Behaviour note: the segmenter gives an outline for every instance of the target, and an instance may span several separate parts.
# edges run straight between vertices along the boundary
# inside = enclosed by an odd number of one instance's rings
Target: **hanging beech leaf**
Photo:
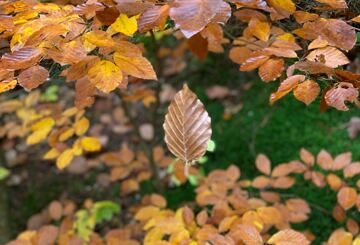
[[[259,75],[264,82],[268,82],[273,81],[280,77],[284,70],[284,60],[282,59],[268,59],[259,69]]]
[[[326,92],[325,97],[326,104],[333,107],[339,110],[346,111],[350,109],[346,106],[345,101],[354,102],[356,101],[359,95],[359,93],[358,89],[354,88],[352,84],[350,83],[342,82],[337,86],[332,88]]]
[[[19,76],[18,77],[18,83],[23,87],[28,90],[30,90],[36,88],[40,85],[45,82],[49,75],[49,72],[44,67],[37,65],[32,67],[31,67],[21,72]]]
[[[211,128],[211,120],[203,105],[194,93],[190,90],[186,84],[185,84],[182,90],[176,94],[168,109],[168,113],[166,114],[165,121],[163,126],[165,131],[165,141],[170,151],[176,156],[186,162],[191,162],[197,160],[206,153],[207,144],[211,136],[212,131]]]
[[[327,66],[332,68],[336,68],[339,66],[345,65],[349,63],[350,62],[346,56],[339,50],[337,48],[331,47],[325,47],[327,48],[323,48],[317,49],[311,52],[306,58],[307,60],[315,62],[319,60]],[[323,57],[325,62],[323,62],[321,60]]]
[[[319,94],[321,90],[319,84],[312,80],[306,80],[298,85],[294,90],[294,95],[296,99],[303,102],[307,105],[311,104],[317,97]]]
[[[174,21],[176,23],[176,27],[180,29],[185,36],[185,37],[189,38],[202,30],[215,16],[221,9],[223,2],[222,0],[176,0],[173,5],[170,9],[170,16]]]

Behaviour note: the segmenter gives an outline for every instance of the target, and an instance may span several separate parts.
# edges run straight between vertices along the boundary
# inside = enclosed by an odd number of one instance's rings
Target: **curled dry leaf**
[[[311,104],[318,96],[320,93],[320,86],[315,81],[311,80],[306,80],[298,85],[294,90],[294,95],[296,99],[306,104],[307,105]]]
[[[269,239],[267,243],[269,244],[280,245],[306,245],[310,244],[310,243],[303,234],[290,229],[286,229],[280,231],[275,234]]]
[[[278,78],[281,76],[285,68],[284,67],[284,60],[282,59],[268,59],[264,64],[260,66],[259,71],[259,75],[263,81],[267,82],[276,80]]]
[[[354,88],[353,84],[344,82],[340,82],[337,86],[332,88],[326,92],[325,96],[325,100],[327,104],[327,105],[331,106],[339,110],[346,111],[350,109],[346,106],[345,101],[348,101],[353,103],[358,99],[359,93],[358,89]]]
[[[36,88],[43,83],[48,78],[49,74],[49,72],[44,67],[37,65],[32,67],[31,67],[21,72],[19,76],[18,77],[18,83],[27,90],[30,90]]]
[[[207,144],[211,136],[212,131],[211,128],[211,120],[203,105],[194,93],[190,90],[186,84],[185,84],[182,90],[176,94],[168,109],[168,112],[165,117],[165,121],[163,126],[165,131],[165,141],[170,151],[176,156],[186,162],[191,162],[197,160],[206,153]]]

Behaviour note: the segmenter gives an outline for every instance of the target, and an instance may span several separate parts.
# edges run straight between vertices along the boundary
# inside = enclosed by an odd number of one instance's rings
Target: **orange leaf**
[[[294,95],[296,99],[303,102],[307,105],[311,104],[318,96],[320,93],[320,86],[315,81],[311,80],[306,80],[298,85],[294,90]]]
[[[258,170],[264,174],[266,175],[270,175],[271,171],[271,163],[267,156],[263,154],[259,154],[256,159],[255,163]]]
[[[340,189],[337,195],[337,200],[340,205],[346,210],[350,209],[351,208],[355,205],[357,198],[357,192],[354,188],[350,187],[344,187]]]
[[[282,59],[268,59],[264,64],[260,66],[259,71],[259,75],[263,81],[267,82],[276,80],[278,78],[281,76],[285,68],[284,67],[284,60]]]
[[[349,63],[350,62],[346,56],[339,50],[337,48],[331,47],[325,47],[327,48],[323,48],[317,49],[311,52],[306,58],[307,60],[312,61],[319,61],[323,63],[327,66],[332,68],[336,68],[339,66],[345,65]],[[322,61],[324,60],[325,62]]]
[[[249,31],[256,37],[261,40],[265,42],[268,41],[270,34],[270,24],[267,22],[260,21],[260,20],[256,18],[252,18],[249,23]]]
[[[269,239],[267,243],[271,244],[280,245],[306,245],[310,244],[310,243],[303,234],[300,233],[290,229],[286,229],[280,231],[275,234]]]
[[[303,75],[294,75],[281,82],[281,83],[277,91],[276,92],[271,94],[270,99],[270,104],[273,104],[280,99],[289,93],[297,86],[299,82],[301,82],[305,80],[305,76]]]

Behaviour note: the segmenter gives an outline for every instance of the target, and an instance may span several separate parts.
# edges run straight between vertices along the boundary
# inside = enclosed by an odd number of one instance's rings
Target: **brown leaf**
[[[259,71],[259,75],[263,81],[267,82],[276,80],[278,78],[281,76],[285,68],[284,67],[284,60],[282,59],[268,59],[264,64],[260,66]]]
[[[291,188],[295,183],[295,179],[294,177],[286,176],[282,176],[284,177],[280,177],[274,180],[273,179],[272,186],[273,188],[286,189]]]
[[[41,49],[35,48],[23,48],[8,54],[4,54],[1,58],[0,66],[3,68],[8,69],[15,69],[13,70],[21,69],[25,69],[32,66],[33,65],[40,59],[42,53]]]
[[[270,104],[273,104],[280,99],[289,93],[297,86],[298,86],[298,83],[303,81],[305,80],[305,76],[303,75],[294,75],[292,76],[287,78],[286,80],[282,81],[277,91],[276,92],[271,94],[270,99]]]
[[[186,84],[185,84],[182,90],[176,94],[168,109],[168,112],[165,117],[165,121],[163,126],[165,131],[165,141],[170,151],[185,162],[189,162],[197,160],[206,153],[207,144],[211,136],[211,120],[202,103],[198,99],[196,95],[190,90]]]
[[[246,245],[263,245],[263,241],[261,236],[258,230],[253,226],[245,224],[239,224],[231,231],[230,236],[235,238],[237,241],[239,237],[241,241]]]
[[[256,159],[255,163],[258,170],[264,174],[269,176],[271,172],[271,163],[267,156],[263,154],[259,154]]]
[[[99,21],[104,25],[108,25],[108,26],[115,22],[120,13],[118,9],[115,7],[108,7],[110,8],[106,8],[100,11],[96,11],[96,16]]]
[[[222,0],[175,0],[171,6],[169,16],[174,20],[176,28],[180,28],[181,32],[185,35],[186,38],[189,38],[202,30],[216,15],[221,9],[223,2]]]
[[[298,57],[296,53],[293,49],[280,48],[276,47],[267,47],[269,48],[265,48],[264,51],[265,52],[270,55],[274,55],[278,57],[292,58],[296,58]]]
[[[252,53],[253,52],[249,49],[245,47],[234,47],[232,48],[231,48],[229,53],[229,57],[234,63],[241,64],[247,60],[247,59],[251,57]]]
[[[341,207],[342,207],[346,210],[350,209],[351,208],[355,205],[357,198],[357,192],[354,188],[350,187],[344,187],[340,189],[337,195],[337,200]]]
[[[276,11],[281,15],[288,18],[288,17],[296,11],[296,7],[293,1],[291,0],[269,0],[267,1],[271,7],[275,8]]]
[[[143,33],[149,31],[155,27],[160,27],[158,28],[163,29],[169,14],[169,5],[164,4],[166,5],[158,6],[155,5],[148,9],[140,15],[137,21],[138,21],[138,28],[139,32]]]
[[[76,81],[75,90],[76,93],[75,98],[75,104],[78,109],[82,109],[86,107],[91,106],[94,102],[94,96],[96,92],[96,88],[95,87],[86,76]]]
[[[207,56],[208,52],[208,41],[199,33],[196,34],[191,37],[191,38],[187,40],[187,44],[190,51],[197,56],[200,60],[204,60]]]
[[[313,21],[317,19],[318,17],[319,19],[319,15],[316,14],[303,11],[296,11],[294,14],[294,16],[296,20],[299,24],[302,24],[309,21]]]
[[[97,63],[100,60],[99,57],[95,56],[87,56],[79,62],[69,67],[69,69],[65,70],[66,72],[66,77],[67,81],[74,81],[79,79],[85,76],[87,73],[90,67],[91,67]]]
[[[280,231],[275,234],[269,239],[267,243],[271,244],[280,245],[306,245],[310,244],[310,243],[303,234],[300,233],[290,229],[286,229]]]
[[[266,62],[269,58],[269,56],[263,54],[258,52],[254,52],[256,53],[252,53],[251,56],[246,59],[242,64],[240,68],[240,71],[250,71],[255,69],[259,67]]]
[[[239,19],[240,21],[245,22],[251,22],[249,21],[253,18],[255,18],[261,21],[265,22],[267,21],[267,17],[263,14],[260,12],[256,10],[250,9],[241,9],[233,13],[235,17]]]
[[[36,88],[40,85],[45,82],[49,75],[49,72],[44,67],[37,65],[32,67],[31,67],[21,72],[19,76],[18,77],[18,83],[27,90],[30,90]]]
[[[342,82],[338,84],[338,86],[332,88],[328,91],[326,92],[325,96],[325,100],[328,105],[333,107],[339,110],[346,111],[350,109],[343,103],[346,101],[352,102],[352,103],[356,101],[359,95],[359,93],[358,89],[354,87],[351,83]]]
[[[326,4],[333,8],[334,9],[344,9],[348,8],[347,4],[345,0],[316,0],[317,2]]]
[[[318,96],[320,93],[320,86],[315,81],[311,80],[306,80],[298,85],[294,90],[294,95],[297,100],[301,101],[307,105],[311,104]]]
[[[327,48],[323,48],[317,49],[311,52],[306,58],[307,60],[315,62],[319,61],[323,63],[327,66],[332,68],[336,68],[339,66],[345,65],[349,63],[350,62],[346,56],[339,50],[337,48],[331,47],[325,47]],[[324,61],[326,62],[322,62],[322,59],[326,60]]]
[[[55,220],[59,220],[62,217],[63,213],[63,208],[62,204],[58,201],[54,201],[50,203],[49,208],[49,214],[51,218]]]

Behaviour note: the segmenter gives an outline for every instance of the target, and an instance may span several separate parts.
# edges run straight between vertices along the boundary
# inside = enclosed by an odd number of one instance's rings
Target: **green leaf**
[[[357,32],[357,42],[360,43],[360,32]]]
[[[105,220],[111,220],[112,217],[116,214],[120,213],[120,206],[117,204],[113,202],[109,201],[102,201],[94,204],[93,208],[94,216],[95,214],[95,219],[97,224]]]
[[[196,186],[198,186],[198,177],[194,175],[190,175],[189,174],[188,179],[191,185]]]
[[[6,178],[10,173],[11,172],[7,169],[3,167],[0,167],[0,181]]]
[[[216,145],[214,141],[213,140],[209,140],[207,148],[207,151],[212,152],[214,152],[216,147]]]

